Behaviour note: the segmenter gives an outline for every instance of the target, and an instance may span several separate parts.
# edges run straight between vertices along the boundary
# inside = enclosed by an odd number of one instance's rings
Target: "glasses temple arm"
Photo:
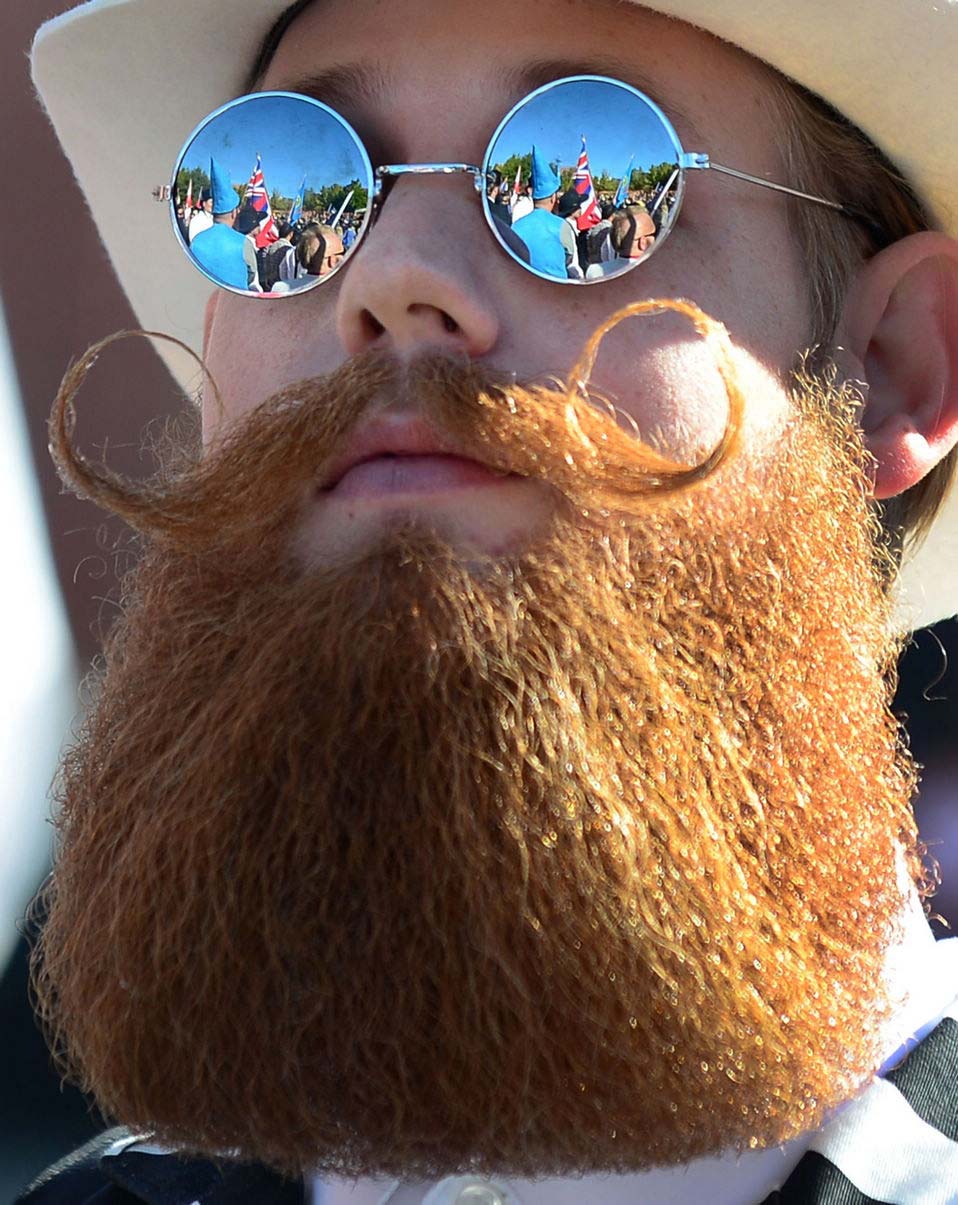
[[[682,167],[694,169],[707,169],[784,194],[829,208],[862,225],[879,245],[885,245],[888,241],[887,233],[865,214],[851,206],[807,193],[711,161],[707,154],[699,153],[692,153],[683,156]]]

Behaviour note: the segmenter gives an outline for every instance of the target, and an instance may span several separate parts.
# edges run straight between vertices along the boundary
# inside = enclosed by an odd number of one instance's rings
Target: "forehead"
[[[687,149],[715,150],[716,140],[766,129],[770,70],[748,54],[695,28],[625,0],[482,0],[353,0],[311,0],[286,27],[259,77],[258,87],[297,91],[316,96],[351,116],[378,112],[436,124],[452,101],[454,112],[470,111],[474,119],[499,116],[520,97],[544,83],[576,73],[607,75],[621,79],[647,93],[669,113]]]

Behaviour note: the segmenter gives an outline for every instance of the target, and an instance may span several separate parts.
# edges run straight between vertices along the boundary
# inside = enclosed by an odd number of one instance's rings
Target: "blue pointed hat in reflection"
[[[537,201],[552,196],[560,190],[560,178],[554,167],[534,145],[532,151],[532,172],[533,200]]]
[[[212,187],[213,209],[213,215],[230,213],[238,207],[238,196],[226,171],[220,167],[215,159],[211,157],[210,166],[210,174]]]

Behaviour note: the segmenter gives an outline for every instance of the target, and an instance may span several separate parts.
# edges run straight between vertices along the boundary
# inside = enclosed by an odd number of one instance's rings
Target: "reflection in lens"
[[[592,281],[621,275],[649,256],[672,226],[681,200],[680,146],[672,128],[653,103],[629,87],[610,80],[583,78],[553,83],[535,93],[509,114],[492,140],[486,163],[486,212],[498,238],[511,253],[542,276],[561,281]]]
[[[368,221],[372,187],[372,171],[363,146],[342,119],[319,102],[289,94],[263,93],[245,97],[212,114],[195,132],[179,160],[172,188],[172,208],[180,237],[194,263],[216,284],[238,292],[271,297],[310,289],[337,270],[348,256]]]

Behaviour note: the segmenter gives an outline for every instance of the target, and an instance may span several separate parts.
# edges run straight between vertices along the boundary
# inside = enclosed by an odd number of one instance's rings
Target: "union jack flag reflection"
[[[602,222],[602,216],[592,178],[589,162],[585,136],[581,135],[581,148],[573,182],[574,189],[581,199],[581,203],[576,215],[576,223],[579,231],[587,230]]]
[[[257,249],[265,248],[279,239],[279,233],[272,215],[268,191],[266,185],[261,160],[261,156],[257,153],[256,162],[247,187],[245,202],[253,208],[262,218],[256,230],[255,241]]]

